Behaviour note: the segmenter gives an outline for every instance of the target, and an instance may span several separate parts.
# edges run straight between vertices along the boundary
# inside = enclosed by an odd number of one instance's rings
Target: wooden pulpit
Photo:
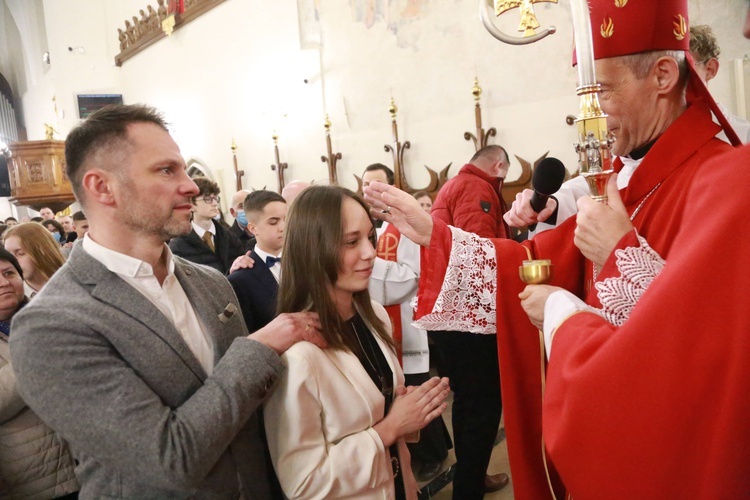
[[[35,211],[47,206],[55,212],[63,210],[75,201],[75,199],[70,182],[65,173],[64,141],[54,140],[18,142],[10,144],[11,155],[8,161],[8,166],[11,190],[10,201],[16,205],[31,206]]]

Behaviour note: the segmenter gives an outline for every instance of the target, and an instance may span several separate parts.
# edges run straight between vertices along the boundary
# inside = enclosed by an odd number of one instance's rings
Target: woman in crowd
[[[10,228],[3,235],[4,246],[18,261],[21,266],[25,279],[24,283],[25,295],[30,298],[40,291],[51,277],[64,263],[64,258],[60,246],[51,234],[41,224],[33,222],[26,222]]]
[[[53,219],[45,220],[41,223],[52,235],[57,242],[62,246],[66,241],[66,234],[64,229],[61,223]]]
[[[424,211],[430,214],[432,209],[433,201],[430,195],[425,191],[418,191],[413,194],[413,197],[417,200]]]
[[[404,378],[390,335],[390,322],[383,307],[370,300],[367,288],[375,257],[374,238],[375,232],[364,201],[356,194],[344,188],[331,186],[312,186],[299,195],[289,212],[279,295],[278,313],[312,310],[319,314],[324,338],[329,347],[321,349],[308,342],[297,343],[281,357],[287,368],[265,406],[265,423],[271,457],[282,488],[288,498],[417,498],[417,490],[404,437],[414,434],[443,412],[449,388],[447,379],[434,378],[418,387],[403,388]]]
[[[11,318],[28,302],[24,296],[23,273],[18,261],[7,251],[0,248],[0,498],[30,498],[34,499],[77,498],[78,485],[74,472],[74,465],[66,444],[28,407],[17,392],[15,375],[11,363],[9,343]]]

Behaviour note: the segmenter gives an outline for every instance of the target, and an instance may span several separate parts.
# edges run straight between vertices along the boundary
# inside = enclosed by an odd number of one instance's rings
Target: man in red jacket
[[[464,331],[430,331],[430,335],[435,343],[438,369],[442,375],[450,378],[454,395],[452,418],[457,463],[453,487],[453,499],[480,499],[487,493],[500,490],[508,484],[509,479],[506,473],[491,475],[486,474],[502,411],[496,338],[495,334],[477,334]],[[490,145],[478,151],[456,176],[447,182],[437,195],[431,214],[450,225],[489,238],[510,237],[509,229],[502,218],[506,208],[500,190],[509,166],[507,153],[500,145]]]

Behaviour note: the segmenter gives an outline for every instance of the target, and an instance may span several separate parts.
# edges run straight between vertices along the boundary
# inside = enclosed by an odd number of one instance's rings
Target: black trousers
[[[437,463],[445,460],[452,445],[449,433],[442,417],[440,415],[420,431],[420,440],[416,443],[407,443],[413,461],[423,464],[426,463]],[[430,373],[420,373],[418,374],[405,374],[405,382],[407,386],[411,385],[418,386],[430,379]]]
[[[452,411],[453,436],[457,460],[455,477],[453,483],[453,498],[459,500],[483,499],[484,493],[484,480],[500,422],[502,408],[496,335],[490,335],[448,331],[428,332],[435,344],[437,370],[440,375],[449,377],[454,396]]]

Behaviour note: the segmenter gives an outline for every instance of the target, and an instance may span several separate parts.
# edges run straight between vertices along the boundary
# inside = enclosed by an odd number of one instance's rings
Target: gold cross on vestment
[[[521,18],[518,29],[519,32],[523,32],[523,37],[533,36],[535,32],[534,30],[541,27],[535,15],[533,4],[542,2],[553,3],[557,3],[559,0],[494,0],[495,12],[498,17],[505,12],[515,8],[520,7]]]

